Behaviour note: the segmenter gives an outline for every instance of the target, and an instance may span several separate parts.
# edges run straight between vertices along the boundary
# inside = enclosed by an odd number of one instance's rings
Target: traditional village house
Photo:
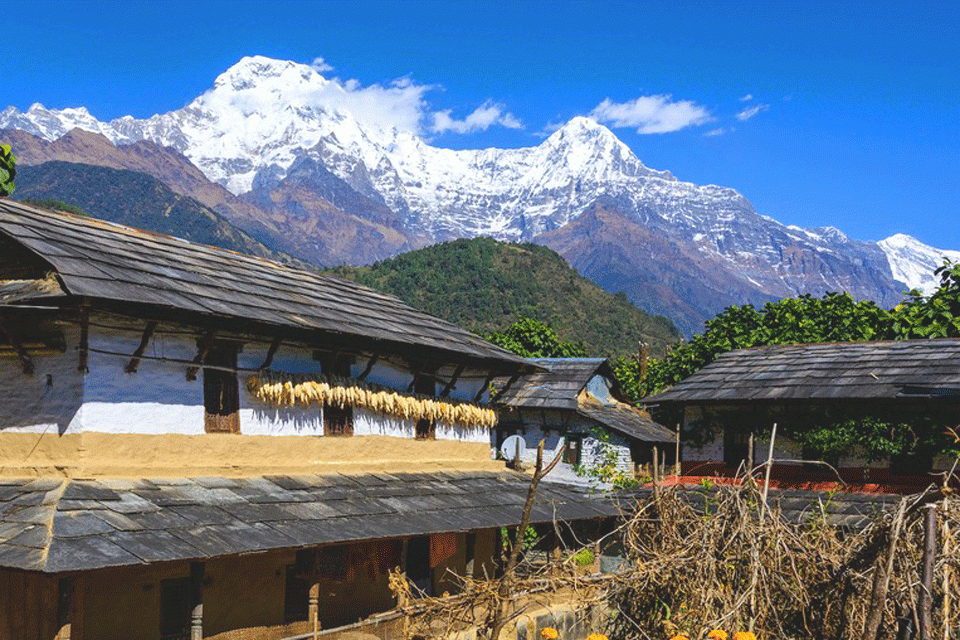
[[[545,438],[545,449],[551,458],[563,449],[563,457],[556,476],[570,480],[584,480],[576,472],[576,467],[594,468],[604,465],[626,477],[651,477],[655,453],[661,467],[669,467],[676,459],[676,434],[654,421],[647,412],[633,406],[624,395],[608,360],[592,358],[529,359],[529,364],[540,369],[513,379],[496,381],[501,387],[498,403],[502,406],[496,441],[498,452],[509,435],[522,436],[520,462],[529,462],[534,459],[538,442]],[[500,452],[506,458],[516,457],[515,452]]]
[[[451,324],[416,311],[395,298],[348,282],[209,247],[81,217],[0,201],[0,562],[0,639],[141,640],[279,638],[347,623],[394,606],[386,571],[398,565],[428,593],[455,590],[451,576],[494,572],[498,528],[517,524],[529,481],[490,459],[490,444],[496,416],[485,403],[490,379],[529,371],[531,365]],[[532,521],[598,518],[614,514],[611,505],[566,486],[543,483]]]
[[[846,483],[909,491],[923,487],[936,479],[929,472],[947,470],[952,463],[931,450],[870,462],[855,448],[829,462],[837,471],[813,462],[823,457],[797,443],[796,435],[813,426],[829,426],[848,420],[877,419],[889,423],[956,425],[960,422],[960,339],[772,346],[739,350],[720,355],[716,361],[667,390],[644,400],[654,415],[683,425],[683,474],[693,476],[732,475],[745,466],[763,464],[769,456],[769,440],[774,422],[777,426],[772,477],[784,484],[816,484],[838,480],[837,473]]]

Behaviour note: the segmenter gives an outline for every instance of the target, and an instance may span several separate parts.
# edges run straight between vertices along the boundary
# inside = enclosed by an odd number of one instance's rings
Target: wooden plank
[[[201,365],[203,364],[210,349],[213,341],[217,333],[217,329],[210,329],[201,339],[197,354],[193,360],[193,364],[187,369],[186,378],[189,381],[195,381]]]

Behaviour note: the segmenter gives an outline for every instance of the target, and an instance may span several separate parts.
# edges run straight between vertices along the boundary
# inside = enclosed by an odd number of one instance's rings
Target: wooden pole
[[[190,640],[203,640],[203,605],[202,600],[203,582],[205,567],[204,562],[192,562],[190,566],[191,590],[191,601],[192,599]]]
[[[872,587],[869,611],[865,624],[862,640],[876,640],[882,619],[884,610],[883,604],[886,600],[886,596],[893,569],[897,546],[906,511],[907,499],[901,499],[898,510],[892,525],[892,530],[887,550],[885,565],[878,565],[875,569]]]
[[[950,640],[951,636],[950,627],[951,606],[950,587],[950,577],[951,569],[950,564],[945,563],[943,568],[942,589],[943,593],[942,616],[944,621],[943,632],[943,640]],[[949,558],[951,551],[950,527],[949,526],[948,511],[949,503],[947,497],[942,500],[942,513],[943,517],[942,534],[942,553],[945,558]]]
[[[920,640],[932,640],[933,636],[932,621],[933,591],[934,572],[936,553],[937,517],[935,502],[924,506],[924,545],[922,565],[919,622]]]
[[[754,432],[751,430],[748,435],[748,457],[746,470],[749,476],[752,477],[753,470],[756,463],[755,452],[755,439]]]
[[[653,470],[652,479],[655,489],[659,482],[658,471],[659,473],[658,447],[653,446],[652,453]]]
[[[770,480],[774,454],[775,441],[777,428],[777,423],[773,423],[770,440],[768,458],[766,464],[764,486],[762,491],[761,520],[765,518],[766,514]]]
[[[675,456],[674,475],[678,477],[681,475],[680,454],[681,456],[681,425],[677,422],[676,431]]]
[[[314,640],[318,640],[320,631],[319,610],[319,599],[320,583],[315,581],[311,585],[309,590],[308,611],[308,617],[312,624],[312,631]]]

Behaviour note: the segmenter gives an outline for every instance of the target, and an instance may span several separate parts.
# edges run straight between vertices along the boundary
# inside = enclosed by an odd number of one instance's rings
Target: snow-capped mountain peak
[[[935,269],[943,264],[945,258],[955,262],[960,261],[960,251],[938,249],[923,243],[911,236],[902,233],[893,235],[877,243],[886,255],[895,279],[907,284],[909,290],[918,289],[927,296],[932,293],[939,287],[939,282],[933,273]]]

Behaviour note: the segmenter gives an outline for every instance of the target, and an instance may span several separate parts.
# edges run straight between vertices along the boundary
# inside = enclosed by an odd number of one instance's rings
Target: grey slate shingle
[[[49,492],[25,491],[32,481],[4,485],[12,499],[7,514],[0,516],[0,566],[43,571],[67,571],[172,560],[185,560],[280,548],[291,548],[341,542],[475,529],[517,524],[530,478],[519,473],[455,472],[367,476],[311,476],[234,479],[218,478],[155,480],[147,484],[62,480]],[[533,521],[572,518],[613,516],[618,512],[611,501],[546,481],[540,487]],[[59,495],[103,496],[104,500],[64,499],[46,504],[19,505],[12,502],[23,498],[33,503],[35,493],[50,501]]]
[[[960,339],[917,340],[773,346],[739,350],[721,354],[714,362],[662,393],[646,398],[644,402],[657,403],[765,400],[841,399],[877,399],[900,400],[945,395],[955,397],[960,396]]]

